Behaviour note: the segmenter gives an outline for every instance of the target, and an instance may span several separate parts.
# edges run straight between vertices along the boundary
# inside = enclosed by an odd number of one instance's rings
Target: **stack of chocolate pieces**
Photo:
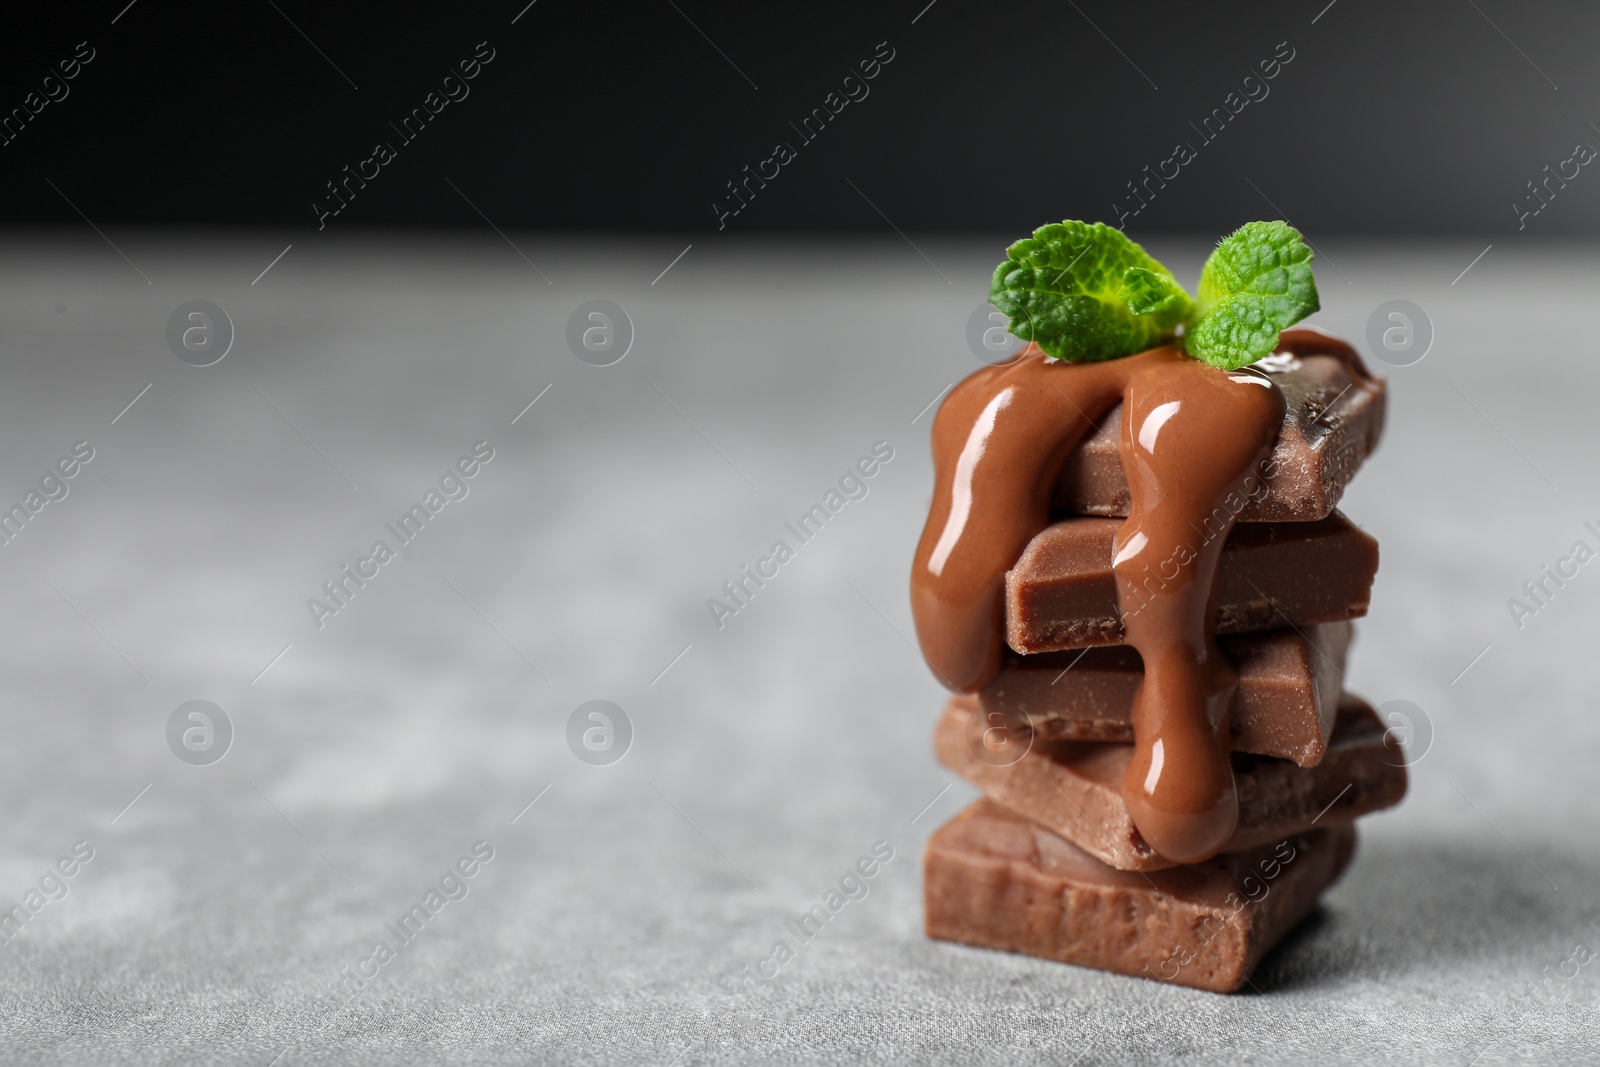
[[[1140,656],[1123,642],[1118,587],[1113,571],[1113,539],[1131,503],[1117,447],[1122,409],[1113,409],[1068,458],[1054,497],[1055,522],[1035,537],[1005,577],[1006,661],[998,675],[978,692],[951,699],[935,734],[938,758],[986,795],[935,833],[926,851],[926,925],[929,936],[1222,992],[1240,989],[1261,957],[1308,913],[1353,856],[1354,818],[1398,803],[1407,788],[1403,759],[1373,709],[1342,687],[1353,619],[1366,613],[1378,561],[1378,545],[1334,508],[1344,488],[1379,440],[1384,414],[1384,386],[1348,354],[1277,355],[1256,365],[1282,389],[1288,410],[1260,490],[1248,496],[1226,541],[1213,591],[1214,631],[1238,675],[1231,720],[1238,827],[1217,857],[1188,865],[1173,863],[1144,842],[1120,790],[1133,750],[1130,710],[1142,673]]]

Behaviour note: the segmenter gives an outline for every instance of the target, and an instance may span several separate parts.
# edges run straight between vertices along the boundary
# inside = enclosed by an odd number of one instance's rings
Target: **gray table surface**
[[[929,738],[943,695],[910,645],[906,574],[931,488],[925,405],[976,364],[962,336],[1003,240],[764,243],[703,239],[652,284],[689,238],[625,245],[520,234],[438,242],[330,235],[304,239],[252,285],[290,236],[112,234],[122,254],[87,232],[11,239],[0,253],[0,501],[10,506],[81,439],[95,456],[0,554],[0,903],[18,902],[78,840],[95,853],[0,952],[0,1052],[8,1062],[1066,1063],[1292,1061],[1502,1063],[1596,1054],[1600,966],[1562,963],[1600,942],[1595,624],[1600,564],[1585,567],[1518,629],[1506,600],[1600,524],[1594,403],[1600,355],[1581,322],[1600,283],[1593,247],[1503,242],[1452,283],[1484,243],[1325,245],[1320,325],[1357,339],[1382,301],[1415,300],[1437,330],[1426,360],[1393,370],[1386,444],[1348,492],[1343,510],[1382,541],[1383,567],[1349,669],[1351,687],[1375,702],[1413,700],[1430,724],[1403,806],[1364,821],[1358,857],[1323,909],[1256,973],[1256,991],[1229,998],[924,940],[919,856],[928,835],[976,795],[934,763]],[[495,457],[396,559],[318,630],[306,603],[480,439]],[[895,458],[720,631],[704,605],[880,439]],[[786,927],[879,840],[895,858],[757,997],[733,998],[724,983],[795,936]],[[353,996],[340,981],[477,840],[495,851],[466,889]],[[563,340],[569,312],[596,296],[625,307],[637,334],[627,358],[605,369],[580,363]],[[195,369],[168,351],[166,318],[191,297],[226,307],[237,338],[220,364]],[[580,763],[566,741],[569,715],[596,697],[623,707],[635,733],[627,756],[607,767]],[[221,762],[190,767],[168,750],[168,717],[191,698],[220,705],[236,734]],[[1148,242],[1191,281],[1208,240]]]

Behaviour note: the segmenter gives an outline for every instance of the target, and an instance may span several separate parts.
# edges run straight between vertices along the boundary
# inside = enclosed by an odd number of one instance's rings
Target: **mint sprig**
[[[1184,339],[1188,353],[1225,369],[1238,369],[1272,353],[1281,331],[1319,309],[1320,305],[1310,264],[1314,254],[1297,230],[1282,221],[1249,223],[1222,240],[1206,261],[1199,282],[1199,318]]]
[[[1222,240],[1203,266],[1197,302],[1190,297],[1169,270],[1115,228],[1069,220],[1039,228],[1032,238],[1014,243],[992,277],[990,301],[1011,319],[1011,332],[1058,359],[1074,362],[1100,361],[1130,355],[1175,338],[1181,325],[1185,350],[1195,358],[1226,370],[1246,366],[1272,353],[1281,331],[1320,308],[1310,264],[1313,254],[1297,230],[1282,221],[1249,223]]]
[[[1032,238],[1020,240],[1008,248],[1008,259],[995,269],[989,300],[1011,319],[1011,332],[1020,339],[1032,341],[1052,357],[1075,362],[1101,361],[1137,352],[1171,338],[1172,324],[1162,324],[1154,315],[1135,312],[1127,304],[1125,280],[1131,271],[1139,271],[1139,293],[1150,292],[1163,279],[1182,292],[1168,270],[1120,231],[1100,223],[1090,224],[1070,220],[1038,228]]]

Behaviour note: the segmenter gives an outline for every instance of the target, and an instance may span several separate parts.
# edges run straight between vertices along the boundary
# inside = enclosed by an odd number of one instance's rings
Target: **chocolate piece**
[[[1286,400],[1285,419],[1275,448],[1260,470],[1266,477],[1246,488],[1250,501],[1239,514],[1239,521],[1314,521],[1328,516],[1364,460],[1376,449],[1384,425],[1386,398],[1384,379],[1370,377],[1347,357],[1317,353],[1293,354],[1299,336],[1309,330],[1288,331],[1280,342],[1280,354],[1253,365],[1278,385]],[[1054,492],[1053,508],[1058,515],[1127,516],[1132,502],[1117,445],[1123,411],[1120,405],[1110,410],[1067,460]],[[1321,348],[1329,342],[1318,337]]]
[[[986,800],[980,800],[933,834],[925,856],[925,925],[931,938],[1013,952],[1223,993],[1239,990],[1263,955],[1313,909],[1321,892],[1340,876],[1354,852],[1355,830],[1348,822],[1292,837],[1251,852],[1214,858],[1201,864],[1143,875],[1113,870],[1067,841]]]
[[[1335,720],[1346,657],[1354,627],[1347,621],[1226,637],[1219,644],[1240,675],[1232,713],[1233,750],[1289,759],[1308,768],[1322,760]],[[1116,646],[1012,657],[995,679],[978,694],[984,722],[1028,729],[1042,740],[1132,742],[1130,711],[1143,668],[1138,653],[1129,646]]]
[[[1157,854],[1139,833],[1119,787],[1135,751],[1131,745],[1084,742],[1046,742],[981,721],[974,697],[952,698],[934,736],[938,760],[1004,806],[1065,837],[1110,866],[1132,871],[1154,871],[1174,866],[1174,859]],[[1407,780],[1401,750],[1386,737],[1386,728],[1366,702],[1345,693],[1325,757],[1317,767],[1308,769],[1270,757],[1236,754],[1232,757],[1238,805],[1237,826],[1220,851],[1237,852],[1259,847],[1320,824],[1348,820],[1398,803],[1405,793]]]
[[[1213,589],[1215,633],[1237,633],[1349,619],[1365,614],[1378,563],[1378,544],[1338,512],[1318,522],[1238,524],[1227,537]],[[1033,538],[1005,579],[1006,638],[1012,649],[1025,654],[1120,643],[1125,637],[1112,556],[1120,520],[1076,517],[1055,523]],[[1144,612],[1165,593],[1177,568],[1163,561],[1144,568],[1131,593],[1133,611]],[[1208,538],[1207,528],[1195,531],[1196,544]]]

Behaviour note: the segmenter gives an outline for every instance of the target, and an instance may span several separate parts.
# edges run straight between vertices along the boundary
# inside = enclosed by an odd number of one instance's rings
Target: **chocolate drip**
[[[1141,836],[1162,856],[1185,863],[1210,858],[1231,837],[1238,818],[1231,765],[1231,707],[1238,675],[1217,646],[1211,631],[1213,585],[1226,533],[1197,539],[1202,519],[1217,510],[1273,445],[1285,414],[1282,393],[1263,375],[1248,371],[1227,372],[1187,359],[1156,374],[1141,374],[1128,383],[1119,448],[1131,490],[1132,507],[1117,536],[1114,563],[1126,640],[1138,650],[1146,669],[1131,711],[1136,746],[1121,789]],[[1160,582],[1152,590],[1147,575]]]
[[[1116,538],[1114,563],[1124,628],[1146,667],[1131,714],[1136,747],[1121,789],[1141,835],[1161,856],[1192,863],[1215,854],[1234,831],[1238,804],[1229,759],[1231,702],[1238,678],[1210,634],[1213,584],[1226,532],[1203,534],[1205,518],[1238,512],[1224,506],[1274,444],[1285,413],[1283,395],[1267,377],[1248,369],[1226,372],[1190,359],[1173,346],[1101,363],[1060,365],[1031,345],[1012,363],[981,370],[960,383],[942,405],[933,428],[935,497],[915,558],[911,587],[914,619],[925,659],[950,689],[975,692],[995,676],[1003,656],[1003,578],[1031,539],[1048,524],[1051,491],[1068,454],[1113,406],[1124,404],[1118,448],[1130,485],[1132,508]],[[1349,347],[1312,330],[1286,332],[1280,350],[1334,352],[1366,373]]]

